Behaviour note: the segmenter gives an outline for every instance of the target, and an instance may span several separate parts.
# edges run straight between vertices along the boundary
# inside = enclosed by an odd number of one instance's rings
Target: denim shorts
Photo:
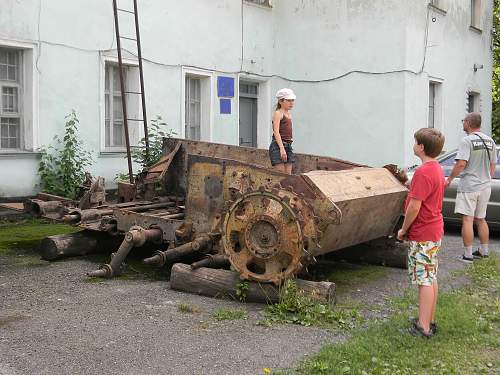
[[[273,140],[270,145],[269,148],[269,155],[271,162],[273,166],[284,163],[281,159],[279,146],[275,140]],[[296,159],[294,154],[293,151],[291,142],[287,142],[283,141],[283,144],[285,151],[287,155],[287,159],[286,163],[294,163]]]

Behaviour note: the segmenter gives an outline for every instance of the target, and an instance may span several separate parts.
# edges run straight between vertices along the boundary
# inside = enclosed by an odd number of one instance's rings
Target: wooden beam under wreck
[[[192,270],[190,266],[182,263],[177,263],[172,266],[170,281],[171,289],[212,297],[228,298],[238,300],[236,293],[239,284],[242,282],[238,273],[231,271],[220,269],[204,268],[204,267]],[[335,284],[331,282],[318,282],[299,279],[295,279],[298,288],[303,291],[306,295],[316,299],[324,303],[335,304]],[[275,303],[279,301],[279,287],[273,284],[265,284],[252,281],[248,281],[248,287],[245,300],[249,302],[271,303]]]

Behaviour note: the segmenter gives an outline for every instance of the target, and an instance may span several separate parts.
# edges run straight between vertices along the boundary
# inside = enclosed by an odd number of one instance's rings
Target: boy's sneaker
[[[431,322],[430,325],[430,333],[434,335],[435,334],[437,333],[438,328],[436,323],[435,322]],[[418,318],[414,317],[409,319],[410,321],[413,325],[417,325],[418,323]]]
[[[472,254],[474,258],[488,258],[489,255],[488,254],[484,254],[484,255],[478,250],[477,250],[472,253]]]
[[[419,336],[424,338],[429,339],[433,336],[432,330],[427,333],[424,330],[417,322],[414,322],[410,328],[408,328],[408,333],[409,333],[414,336]]]
[[[458,259],[465,263],[469,263],[467,264],[473,263],[473,258],[466,257],[465,255],[462,255],[462,257]]]

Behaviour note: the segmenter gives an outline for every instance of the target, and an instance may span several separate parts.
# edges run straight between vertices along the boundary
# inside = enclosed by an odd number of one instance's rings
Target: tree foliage
[[[493,13],[493,31],[492,35],[493,55],[493,64],[492,87],[492,133],[493,137],[497,143],[500,143],[500,0],[494,0]]]

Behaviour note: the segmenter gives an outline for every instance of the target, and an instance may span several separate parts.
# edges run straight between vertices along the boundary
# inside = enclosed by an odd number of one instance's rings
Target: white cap
[[[283,99],[288,100],[295,100],[296,98],[296,96],[292,89],[287,88],[283,88],[283,89],[278,90],[276,94],[276,98],[279,100]]]

